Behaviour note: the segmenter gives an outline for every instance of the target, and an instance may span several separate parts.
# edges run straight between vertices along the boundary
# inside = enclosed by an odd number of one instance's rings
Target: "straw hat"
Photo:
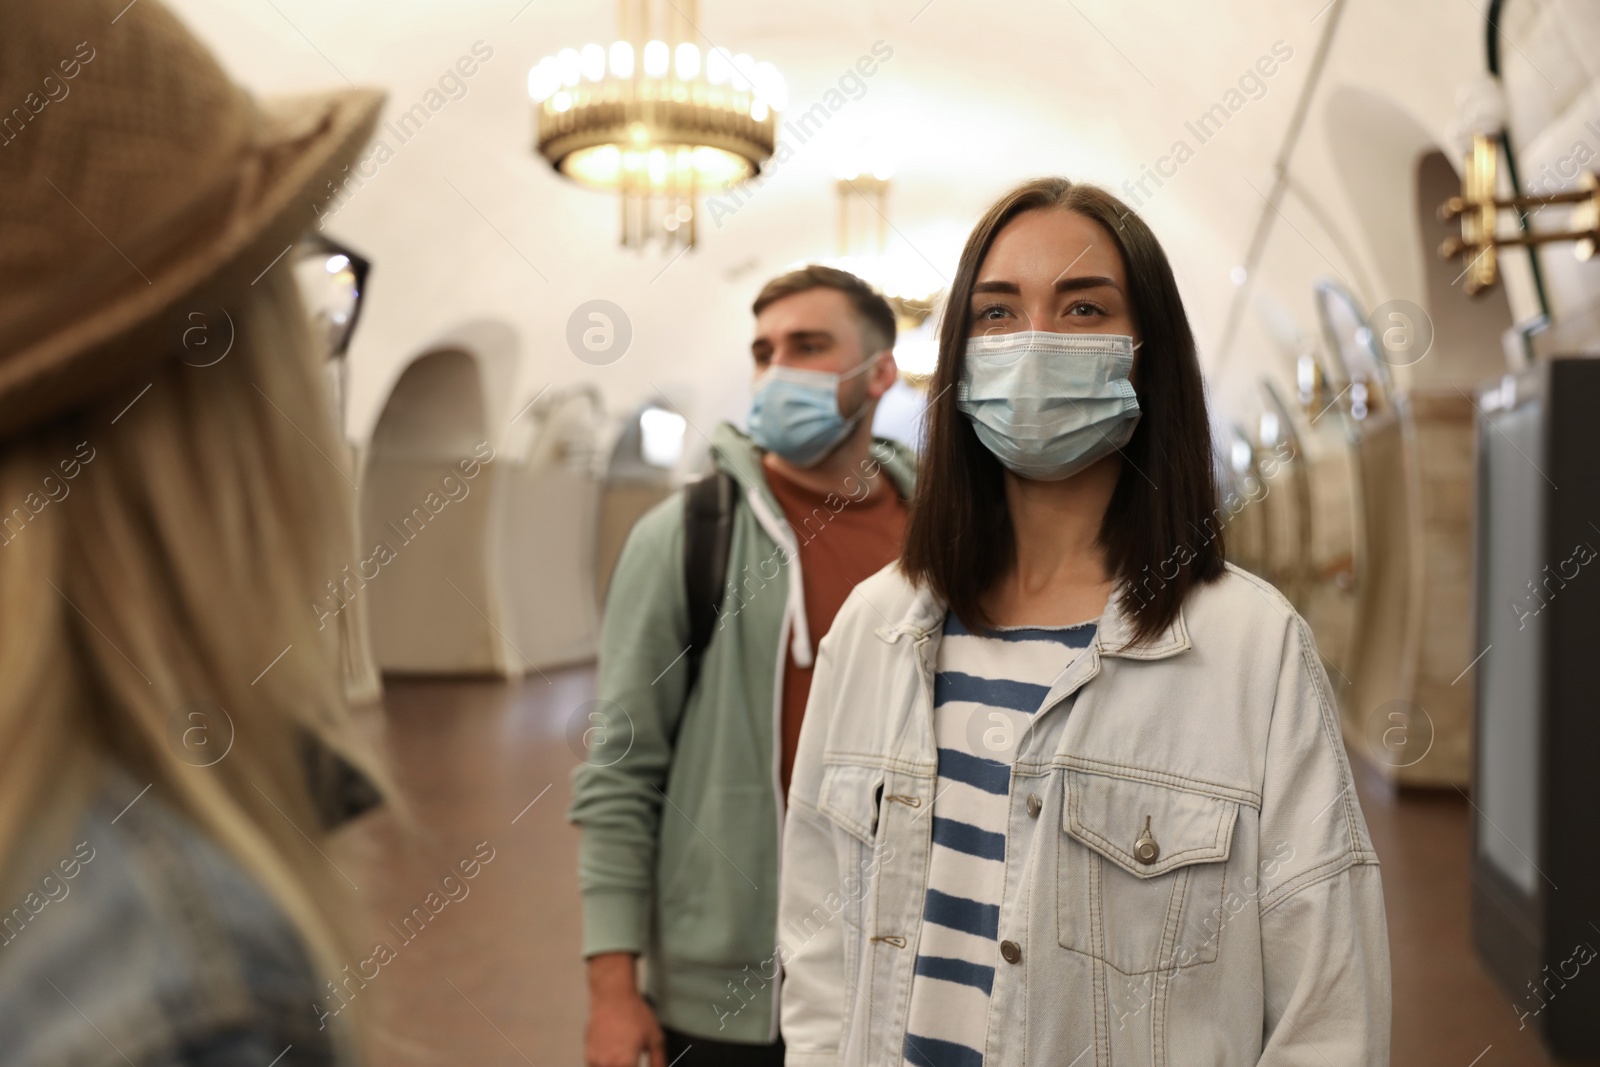
[[[0,43],[0,436],[14,435],[117,385],[136,385],[140,373],[179,353],[172,321],[203,295],[226,305],[269,268],[287,269],[274,259],[317,220],[317,212],[371,133],[384,97],[376,90],[357,89],[258,102],[231,81],[206,48],[157,0],[8,0]]]

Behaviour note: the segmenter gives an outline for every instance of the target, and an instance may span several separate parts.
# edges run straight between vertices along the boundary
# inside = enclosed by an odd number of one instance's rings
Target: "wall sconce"
[[[844,165],[834,171],[838,210],[837,257],[822,262],[858,275],[883,294],[895,315],[899,335],[894,353],[903,380],[914,388],[926,390],[937,364],[937,335],[929,325],[944,298],[943,288],[928,278],[918,256],[908,257],[890,249],[889,197],[892,174],[891,166],[880,160],[871,172],[861,172]]]
[[[1300,406],[1307,414],[1313,415],[1320,411],[1324,405],[1327,392],[1324,372],[1313,350],[1307,348],[1298,355],[1296,362],[1297,399]]]
[[[1462,196],[1449,198],[1437,209],[1440,220],[1461,219],[1461,237],[1451,237],[1441,244],[1438,252],[1447,260],[1472,254],[1465,271],[1465,291],[1473,296],[1492,286],[1498,278],[1497,247],[1531,246],[1560,241],[1575,241],[1574,253],[1582,261],[1592,257],[1600,240],[1600,177],[1591,171],[1580,176],[1580,189],[1539,196],[1496,197],[1499,146],[1494,135],[1482,132],[1472,134],[1471,149],[1464,164]],[[1551,205],[1574,205],[1567,229],[1502,236],[1497,233],[1500,210],[1510,208],[1520,211]]]

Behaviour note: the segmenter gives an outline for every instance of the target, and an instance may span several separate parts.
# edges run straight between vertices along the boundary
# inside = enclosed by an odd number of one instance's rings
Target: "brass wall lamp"
[[[1576,258],[1587,261],[1594,255],[1600,240],[1600,177],[1589,171],[1580,176],[1578,189],[1541,196],[1497,197],[1499,139],[1487,133],[1474,133],[1463,171],[1462,196],[1448,198],[1437,210],[1440,220],[1461,219],[1461,236],[1448,238],[1439,246],[1439,254],[1447,259],[1471,256],[1465,271],[1465,291],[1473,296],[1494,285],[1498,277],[1497,248],[1538,245],[1561,241],[1573,241]],[[1500,235],[1498,231],[1499,211],[1509,208],[1521,211],[1555,205],[1572,205],[1567,229]]]

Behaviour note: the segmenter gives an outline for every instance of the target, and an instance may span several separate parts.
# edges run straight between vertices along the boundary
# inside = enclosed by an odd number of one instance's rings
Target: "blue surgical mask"
[[[778,366],[769,367],[756,381],[749,421],[751,436],[760,447],[776,453],[800,468],[815,466],[856,428],[869,406],[865,400],[854,416],[846,417],[839,411],[837,398],[840,383],[870,369],[878,361],[875,355],[845,374]]]
[[[971,338],[967,344],[963,373],[956,392],[957,407],[970,421],[981,442],[1010,470],[1027,479],[1050,481],[1067,478],[1128,443],[1142,414],[1130,379],[1135,345],[1130,336],[1111,334],[1068,334],[1044,331],[1025,331]]]

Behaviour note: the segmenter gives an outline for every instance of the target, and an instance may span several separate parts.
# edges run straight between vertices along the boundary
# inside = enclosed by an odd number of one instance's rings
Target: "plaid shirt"
[[[77,1067],[135,1064],[139,1067],[331,1067],[339,1062],[330,1029],[318,1028],[317,984],[307,955],[293,927],[267,895],[235,861],[140,783],[118,772],[89,806],[60,857],[0,905],[0,1066]]]

